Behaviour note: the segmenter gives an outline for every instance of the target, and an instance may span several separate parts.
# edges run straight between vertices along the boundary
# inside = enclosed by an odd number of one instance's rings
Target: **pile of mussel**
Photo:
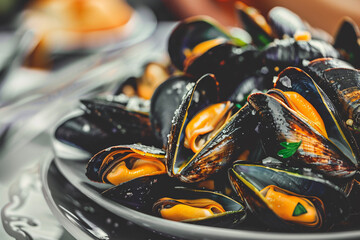
[[[284,231],[324,231],[359,227],[358,221],[360,214],[359,176],[360,112],[360,71],[356,69],[360,66],[360,37],[358,27],[349,19],[344,20],[334,40],[330,35],[307,24],[295,14],[284,8],[277,7],[271,10],[267,20],[255,9],[238,2],[236,8],[245,28],[240,31],[230,31],[212,19],[204,16],[186,19],[177,25],[170,36],[168,48],[172,66],[157,66],[140,77],[131,79],[122,84],[116,95],[93,99],[82,100],[84,111],[82,115],[68,120],[58,127],[55,134],[57,140],[84,150],[93,155],[87,165],[86,176],[92,181],[114,185],[101,194],[129,208],[171,220],[223,227]],[[138,94],[144,87],[140,84],[151,85],[152,78],[156,82],[155,87],[148,87],[147,100]]]

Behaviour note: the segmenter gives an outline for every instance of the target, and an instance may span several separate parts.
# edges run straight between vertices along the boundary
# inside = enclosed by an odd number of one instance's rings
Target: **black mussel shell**
[[[299,31],[308,31],[308,27],[307,27],[299,16],[293,12],[286,8],[277,6],[271,9],[268,14],[269,23],[271,26],[274,34],[277,38],[282,39],[285,35],[289,37],[293,37],[296,32]]]
[[[138,143],[142,143],[147,145],[160,146],[162,145],[154,136],[151,127],[148,109],[150,104],[148,101],[135,97],[127,101],[125,106],[123,102],[114,101],[118,97],[111,97],[111,100],[103,99],[99,99],[81,100],[82,104],[86,107],[86,112],[94,118],[96,118],[104,122],[112,133],[117,133],[123,135],[124,137],[119,139],[119,144],[123,143],[127,144]],[[127,98],[126,96],[122,95],[121,97]]]
[[[306,72],[307,72],[314,78],[316,78],[313,80],[317,80],[318,77],[323,78],[323,73],[324,75],[325,70],[335,68],[346,68],[353,69],[354,67],[350,64],[347,62],[340,59],[332,58],[317,58],[319,59],[312,60],[308,65],[306,68]]]
[[[326,94],[322,90],[307,73],[297,68],[289,67],[280,73],[274,85],[275,87],[284,91],[291,91],[296,92],[306,99],[311,105],[315,107],[321,118],[323,120],[328,137],[340,150],[344,152],[349,159],[356,165],[359,158],[359,151],[354,137],[346,127],[337,110]]]
[[[360,31],[358,27],[354,21],[347,17],[344,18],[338,31],[335,38],[334,46],[341,54],[344,59],[352,64],[357,68],[360,68]]]
[[[172,119],[175,111],[181,103],[182,98],[186,91],[186,87],[188,83],[193,81],[193,78],[185,75],[181,75],[179,76],[172,76],[158,87],[155,91],[151,99],[150,114],[151,127],[154,134],[157,140],[162,142],[164,148],[167,146],[168,136],[170,132]]]
[[[230,35],[220,25],[217,21],[209,17],[202,16],[200,17],[195,17],[189,18],[179,23],[172,32],[169,38],[168,47],[168,51],[172,62],[178,69],[183,70],[184,68],[184,62],[186,58],[184,51],[186,49],[192,50],[196,45],[205,41],[213,39],[222,38],[226,41],[230,41]]]
[[[359,95],[360,91],[360,71],[348,66],[337,60],[326,59],[322,60],[312,61],[308,66],[308,70],[318,85],[324,90],[336,107],[341,112],[343,120],[344,120],[350,129],[357,131],[360,126],[360,109],[359,107],[360,99]]]
[[[262,139],[263,145],[266,153],[270,156],[278,159],[286,163],[290,166],[307,167],[328,177],[341,178],[348,178],[353,176],[356,170],[356,166],[334,143],[330,141],[308,124],[305,120],[300,117],[291,109],[274,97],[270,95],[261,93],[256,93],[249,96],[248,101],[251,108],[255,110],[259,118],[260,124],[258,130]]]
[[[311,35],[312,39],[320,40],[331,43],[333,39],[331,35],[324,31],[323,30],[311,27],[308,23],[304,22],[298,15],[286,8],[277,6],[270,10],[268,14],[269,23],[272,27],[273,33],[277,38],[281,39],[285,37],[285,36],[289,37],[293,37],[297,31],[308,31]]]
[[[198,199],[207,198],[219,203],[220,203],[226,212],[222,213],[216,214],[212,216],[204,218],[200,218],[189,220],[184,221],[184,222],[217,227],[221,227],[232,228],[240,224],[245,220],[246,214],[245,210],[242,204],[227,196],[220,193],[215,192],[206,190],[199,190],[191,189],[183,187],[176,187],[172,189],[170,188],[163,192],[162,196],[159,196],[159,200],[162,197],[167,197],[175,199]],[[153,207],[153,211],[157,216],[161,216],[159,212],[163,207],[162,202],[156,202]]]
[[[244,77],[254,74],[259,67],[255,59],[257,59],[259,53],[257,49],[251,45],[244,47],[239,47],[231,43],[222,43],[210,49],[192,61],[191,64],[186,67],[185,72],[198,78],[208,73],[214,74],[220,85],[220,99],[228,99],[230,95],[234,92],[234,87],[241,83]]]
[[[251,36],[255,45],[261,48],[267,45],[273,41],[272,31],[265,18],[258,11],[258,10],[243,3],[239,1],[235,3],[235,7],[241,22],[243,23],[245,29]]]
[[[121,143],[121,139],[125,136],[120,133],[113,132],[107,127],[106,122],[96,118],[90,115],[85,113],[81,113],[80,115],[69,119],[65,121],[58,126],[55,131],[55,139],[67,145],[84,150],[91,154],[94,154],[99,151],[107,147]]]
[[[184,146],[184,140],[186,126],[192,117],[201,110],[210,105],[218,102],[217,91],[218,93],[217,83],[211,75],[205,75],[194,84],[190,86],[189,90],[184,97],[182,102],[176,111],[172,122],[172,126],[167,149],[167,167],[169,175],[174,176],[185,182],[195,182],[202,181],[219,171],[236,157],[241,149],[246,148],[247,144],[251,144],[252,138],[250,133],[255,127],[256,121],[252,120],[253,116],[248,106],[240,109],[236,107],[231,108],[232,114],[228,122],[221,127],[212,138],[208,140],[200,150],[195,154]]]
[[[113,146],[103,150],[99,152],[90,159],[87,165],[86,172],[86,176],[91,180],[97,182],[110,183],[107,178],[107,174],[119,163],[124,160],[126,156],[136,157],[136,155],[154,157],[158,159],[163,162],[165,158],[165,152],[160,149],[153,147],[146,146],[138,144],[131,145],[125,145]]]
[[[254,165],[235,163],[229,171],[229,178],[235,191],[239,194],[246,204],[251,212],[252,212],[265,224],[274,229],[285,231],[311,231],[319,229],[328,229],[334,224],[346,219],[349,213],[348,204],[344,194],[340,190],[339,188],[328,181],[318,178],[307,177],[299,174],[277,169],[266,167],[259,165]],[[309,225],[302,225],[281,219],[271,208],[269,204],[260,192],[263,189],[269,186],[275,186],[279,188],[290,192],[292,196],[297,196],[301,198],[305,198],[312,202],[318,213],[318,220],[317,224]],[[293,212],[292,216],[296,216]]]
[[[133,209],[150,214],[152,210],[152,204],[157,200],[159,196],[165,193],[169,189],[175,186],[176,182],[177,183],[175,179],[171,178],[166,174],[162,174],[160,175],[148,176],[137,178],[110,188],[101,193],[105,197],[110,199],[120,204]]]
[[[289,66],[302,67],[312,60],[319,58],[329,57],[334,58],[339,58],[339,53],[333,46],[326,42],[317,40],[301,41],[297,41],[292,38],[286,38],[288,39],[276,40],[263,49],[259,56],[260,60],[264,65],[268,67],[271,72],[275,73],[281,71],[285,68]]]
[[[270,80],[266,74],[262,74],[261,72],[256,72],[255,74],[244,78],[238,85],[235,90],[228,99],[233,102],[242,106],[247,102],[247,97],[251,94],[257,92],[262,92],[266,91],[271,88],[272,88],[273,83],[271,78],[271,82]]]

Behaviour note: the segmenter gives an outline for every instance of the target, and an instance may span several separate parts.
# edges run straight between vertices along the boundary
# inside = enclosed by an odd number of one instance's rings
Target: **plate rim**
[[[52,159],[48,160],[43,164],[41,178],[44,185],[43,188],[44,193],[47,203],[57,207],[53,199],[51,199],[51,193],[45,189],[49,187],[47,180],[48,170],[53,160],[61,173],[74,187],[91,200],[95,202],[105,209],[113,213],[118,216],[145,228],[176,237],[191,239],[194,237],[200,237],[208,239],[222,239],[226,240],[239,239],[288,239],[292,240],[299,239],[345,239],[360,238],[360,230],[355,230],[339,232],[317,233],[299,233],[293,234],[289,233],[275,232],[254,231],[237,229],[230,229],[191,224],[188,223],[176,222],[149,215],[126,207],[102,196],[94,190],[87,187],[79,181],[70,181],[68,176],[64,175],[64,170],[59,163],[60,159],[55,156]],[[64,222],[64,217],[58,208],[56,213],[56,211],[50,207],[54,213],[55,216],[62,219],[65,227],[70,233],[78,233],[79,228],[73,224],[67,219]],[[188,230],[185,233],[180,231],[184,229]]]

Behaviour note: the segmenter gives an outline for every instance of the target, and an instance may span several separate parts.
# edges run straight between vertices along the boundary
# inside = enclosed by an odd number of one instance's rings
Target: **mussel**
[[[218,102],[218,92],[217,83],[212,75],[205,75],[194,84],[189,85],[189,90],[185,95],[179,107],[176,111],[172,122],[172,126],[168,141],[167,151],[167,169],[170,176],[174,176],[185,182],[194,182],[204,180],[232,161],[235,156],[239,154],[240,149],[244,148],[252,139],[247,135],[254,127],[255,121],[252,121],[252,114],[248,107],[244,107],[240,109],[230,102]],[[247,138],[242,145],[239,140]]]
[[[123,94],[116,96],[109,95],[104,97],[93,99],[85,99],[81,100],[81,109],[67,117],[65,121],[58,126],[55,131],[55,142],[56,146],[74,147],[78,149],[84,150],[90,154],[94,154],[101,150],[114,145],[124,144],[141,143],[156,146],[161,146],[160,142],[156,140],[152,132],[149,116],[149,109],[150,105],[149,101],[136,97],[129,97]]]
[[[156,215],[169,220],[206,225],[221,227],[234,227],[244,221],[246,215],[244,207],[240,203],[225,195],[215,192],[204,190],[198,190],[181,187],[176,187],[171,189],[153,204],[153,211]]]
[[[124,83],[123,82],[117,91],[116,91],[115,95],[122,93],[130,97],[137,96],[141,98],[149,100],[152,96],[155,90],[162,82],[166,81],[169,77],[169,70],[163,65],[159,63],[154,62],[150,62],[145,65],[143,74],[139,77],[131,77],[127,79]]]
[[[309,61],[319,58],[329,57],[334,58],[339,58],[340,56],[339,52],[330,44],[326,42],[317,40],[310,40],[306,41],[302,40],[296,40],[292,38],[286,38],[288,39],[276,40],[269,44],[263,49],[259,55],[259,59],[269,70],[274,75],[286,68],[290,66],[302,68],[307,65]]]
[[[268,155],[279,159],[292,166],[307,167],[328,177],[335,178],[351,178],[356,172],[358,156],[358,150],[356,145],[350,145],[349,140],[354,143],[351,137],[351,133],[344,134],[344,129],[340,127],[340,123],[337,120],[335,110],[325,95],[308,75],[300,69],[292,68],[288,68],[279,75],[275,87],[284,86],[284,91],[274,89],[267,94],[257,93],[250,95],[248,99],[249,104],[257,113],[260,122],[259,131],[265,151]],[[312,99],[311,101],[304,98]]]
[[[192,18],[180,23],[173,31],[169,39],[169,53],[172,63],[181,70],[197,79],[204,75],[209,73],[214,74],[220,85],[220,94],[223,99],[227,99],[234,89],[233,85],[237,85],[241,81],[243,77],[252,74],[258,67],[255,61],[259,51],[253,46],[244,46],[244,44],[238,44],[236,40],[224,30],[221,29],[222,27],[207,18]]]
[[[308,70],[318,84],[327,94],[336,107],[341,111],[344,120],[349,128],[357,132],[360,126],[360,94],[360,89],[359,85],[360,81],[360,71],[352,67],[348,63],[335,59],[318,59],[311,62],[308,66]]]
[[[274,229],[283,230],[312,231],[320,229],[328,229],[336,223],[346,218],[349,213],[348,205],[344,193],[335,185],[323,179],[305,176],[300,174],[259,165],[239,163],[234,163],[233,167],[229,170],[229,177],[234,189],[246,204],[249,210],[253,213],[265,224]]]
[[[150,116],[151,128],[153,132],[155,137],[162,143],[163,148],[166,147],[171,127],[171,122],[175,111],[181,103],[182,98],[186,91],[186,87],[189,82],[194,82],[193,78],[185,75],[179,75],[171,77],[159,86],[155,91],[151,99]]]
[[[155,148],[142,145],[135,144],[133,145],[128,145],[114,146],[103,150],[94,155],[89,161],[87,167],[86,176],[91,180],[97,182],[109,183],[116,185],[141,177],[148,176],[166,174],[166,168],[164,163],[165,153],[160,149]]]
[[[263,15],[261,15],[259,11],[255,8],[247,5],[243,2],[237,1],[235,4],[235,8],[244,27],[250,34],[255,45],[261,48],[267,45],[274,40],[273,32],[270,26],[267,22]]]
[[[115,97],[110,96],[106,98],[86,99],[81,100],[81,102],[86,108],[86,112],[91,115],[94,119],[98,119],[103,122],[109,129],[113,133],[117,132],[121,133],[124,137],[119,139],[118,144],[124,144],[141,143],[154,146],[161,146],[161,143],[157,141],[152,131],[149,115],[150,102],[137,97],[132,97],[130,98],[124,95],[114,96]],[[125,103],[117,100],[121,100],[125,99]]]
[[[196,56],[221,43],[232,42],[240,46],[247,45],[242,40],[234,37],[226,30],[226,28],[219,24],[216,20],[209,17],[202,16],[200,17],[194,17],[186,19],[177,25],[170,35],[168,45],[168,51],[173,64],[179,69],[182,70],[186,68],[186,62],[189,62],[191,58],[196,58]]]
[[[352,64],[357,68],[360,68],[360,31],[358,27],[354,21],[346,16],[342,21],[335,38],[334,46],[340,53],[343,58],[348,62]]]

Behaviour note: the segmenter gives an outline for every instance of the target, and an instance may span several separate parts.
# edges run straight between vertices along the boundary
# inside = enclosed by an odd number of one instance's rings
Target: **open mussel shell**
[[[151,99],[150,113],[150,117],[151,127],[156,138],[157,139],[162,142],[164,148],[167,144],[168,136],[170,132],[172,119],[176,110],[180,104],[183,96],[187,90],[186,89],[187,84],[193,81],[193,78],[185,75],[181,75],[177,76],[172,76],[158,87],[155,91]]]
[[[154,203],[153,207],[153,211],[157,216],[161,216],[161,211],[169,209],[179,204],[183,204],[184,203],[178,200],[185,200],[208,199],[214,201],[222,206],[225,212],[219,213],[206,217],[194,218],[182,221],[184,222],[211,226],[232,228],[244,221],[246,214],[245,210],[242,204],[227,196],[216,192],[204,190],[199,190],[191,189],[183,187],[176,187],[172,189],[170,188],[165,192],[163,193],[159,200]],[[165,197],[170,199],[160,199]]]
[[[290,166],[307,167],[328,177],[335,178],[350,178],[355,174],[356,168],[356,164],[349,159],[335,144],[320,133],[295,111],[290,108],[284,103],[273,96],[261,93],[256,93],[249,96],[248,101],[251,108],[255,110],[259,118],[260,124],[258,130],[260,134],[266,154],[272,157],[277,158]]]
[[[278,78],[274,84],[275,88],[281,89],[283,91],[290,91],[298,93],[308,101],[311,105],[315,107],[321,118],[324,123],[325,129],[329,140],[333,142],[354,164],[357,164],[357,160],[359,159],[359,152],[358,147],[354,138],[350,131],[346,127],[337,110],[326,94],[322,90],[309,75],[302,70],[297,68],[289,67],[279,74]]]
[[[86,112],[94,118],[98,119],[104,123],[113,133],[119,133],[125,136],[126,144],[139,143],[156,146],[161,146],[160,142],[157,142],[152,132],[149,114],[149,102],[138,97],[130,98],[122,94],[121,97],[111,97],[111,99],[97,99],[81,100],[81,103],[86,107]],[[117,101],[117,98],[126,99],[126,103]],[[118,144],[122,144],[121,137]]]
[[[303,61],[305,60],[310,61],[319,58],[329,57],[334,58],[339,58],[339,52],[330,44],[326,42],[317,40],[301,41],[297,41],[292,38],[286,38],[288,39],[276,40],[268,45],[263,49],[259,55],[260,60],[264,65],[268,67],[271,72],[276,68],[275,73],[281,71],[285,68],[289,66],[302,67],[308,63]]]
[[[123,145],[110,147],[99,152],[90,159],[87,165],[86,172],[86,176],[91,180],[97,182],[109,183],[116,185],[129,181],[136,178],[147,176],[158,175],[166,173],[164,161],[165,159],[165,152],[157,148],[136,144],[131,145]]]
[[[246,31],[248,31],[252,38],[255,45],[261,48],[267,45],[273,41],[273,36],[272,30],[270,26],[267,22],[264,16],[259,13],[258,10],[239,1],[235,3],[235,7],[241,22],[242,22]]]
[[[341,54],[344,59],[352,64],[357,68],[360,68],[360,32],[358,27],[354,21],[347,17],[342,20],[341,26],[336,34],[334,46]]]
[[[359,131],[360,125],[360,110],[359,106],[360,80],[360,71],[349,66],[338,60],[328,59],[321,59],[310,62],[308,66],[308,70],[318,84],[326,93],[337,108],[342,114],[342,116],[349,128],[355,131]]]
[[[293,12],[288,9],[283,7],[278,6],[271,9],[268,14],[269,24],[270,24],[274,34],[280,39],[284,38],[284,36],[293,37],[296,32],[299,31],[308,31],[307,27],[299,16]]]
[[[189,86],[189,90],[185,95],[182,102],[176,111],[172,122],[172,126],[168,141],[167,151],[167,168],[170,176],[174,176],[185,182],[196,182],[204,180],[213,174],[217,172],[231,161],[238,154],[240,149],[246,146],[246,144],[251,142],[250,131],[255,128],[255,121],[252,121],[252,114],[248,107],[239,108],[230,105],[227,111],[231,117],[214,132],[195,153],[191,150],[185,147],[185,130],[190,120],[203,109],[213,104],[218,103],[218,84],[212,75],[205,75],[195,83]],[[245,137],[248,139],[240,144],[240,139]]]
[[[230,34],[215,20],[209,17],[202,16],[198,16],[189,18],[179,23],[172,32],[169,38],[168,47],[168,51],[172,62],[178,69],[183,70],[184,68],[184,62],[186,58],[186,52],[190,51],[199,44],[210,40],[217,39],[222,39],[225,41],[230,41],[231,39]]]
[[[320,229],[324,230],[329,228],[334,224],[343,220],[348,214],[348,205],[345,196],[338,187],[325,180],[301,175],[299,174],[258,165],[235,163],[229,171],[229,177],[234,189],[244,201],[250,210],[262,221],[271,228],[283,231],[312,231]]]

